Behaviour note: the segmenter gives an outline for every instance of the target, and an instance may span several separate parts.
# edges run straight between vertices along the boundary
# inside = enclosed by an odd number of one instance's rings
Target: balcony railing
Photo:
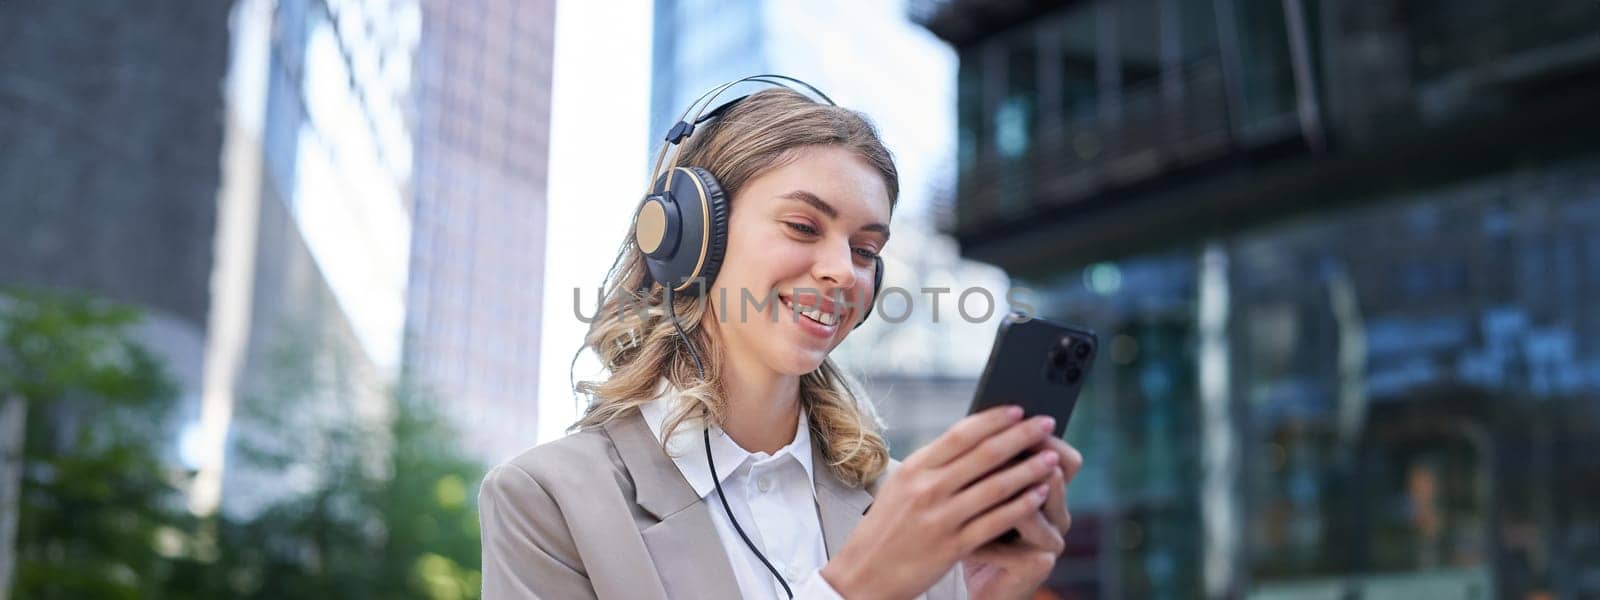
[[[1042,125],[1032,130],[1030,144],[1022,155],[1009,158],[988,147],[960,177],[958,228],[963,229],[1016,219],[1041,208],[1069,204],[1106,190],[1144,180],[1168,171],[1224,156],[1235,142],[1230,130],[1224,81],[1219,61],[1213,58],[1189,63],[1174,81],[1165,85],[1159,80],[1122,90],[1112,115],[1103,114],[1035,120],[1059,126]]]
[[[1600,71],[1600,5],[1593,0],[1530,0],[1530,4],[1418,0],[1403,4],[1399,21],[1375,18],[1386,10],[1362,4],[1322,3],[1318,27],[1293,18],[1296,13],[1234,11],[1221,18],[1216,52],[1175,67],[1164,65],[1154,77],[1129,86],[1125,69],[1113,77],[1097,62],[1092,80],[1095,95],[1068,112],[1058,99],[1032,98],[1017,103],[1015,94],[1033,85],[1030,78],[1012,82],[1013,74],[1030,71],[1011,62],[1013,49],[1027,44],[1023,29],[979,28],[978,41],[963,49],[963,60],[975,60],[961,87],[978,100],[964,102],[962,163],[958,180],[955,233],[992,234],[1094,197],[1102,198],[1241,151],[1287,148],[1298,139],[1311,151],[1360,155],[1370,149],[1402,143],[1435,130],[1453,130],[1537,98],[1554,99],[1594,89],[1593,74]],[[913,0],[912,12],[948,20],[955,11],[1030,5],[1034,3],[968,3],[963,0]],[[1043,73],[1059,68],[1045,51]],[[1263,24],[1290,21],[1283,30]]]

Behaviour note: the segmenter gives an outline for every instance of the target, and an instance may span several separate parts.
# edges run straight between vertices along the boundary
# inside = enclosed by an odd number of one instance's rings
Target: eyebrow
[[[798,201],[808,204],[831,219],[837,219],[839,214],[836,208],[809,191],[803,190],[795,190],[779,196],[779,198]],[[890,234],[888,225],[880,222],[875,222],[863,226],[860,230],[881,233],[886,239]]]

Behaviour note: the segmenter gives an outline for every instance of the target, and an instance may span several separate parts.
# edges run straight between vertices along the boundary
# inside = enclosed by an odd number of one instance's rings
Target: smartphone
[[[986,366],[968,414],[1005,404],[1015,404],[1024,408],[1024,418],[1039,415],[1049,415],[1055,419],[1053,436],[1060,438],[1063,434],[1098,351],[1098,339],[1092,331],[1014,313],[1002,321]],[[1014,529],[1002,535],[998,541],[1009,542],[1018,538],[1018,532]],[[999,468],[1003,468],[1026,458],[1026,452]]]
[[[1050,415],[1055,419],[1055,436],[1060,437],[1064,432],[1084,382],[1091,369],[1098,350],[1097,336],[1092,331],[1013,313],[1002,321],[986,366],[979,381],[977,392],[969,410],[969,415],[1002,404],[1016,404],[1023,407],[1025,416]]]
[[[982,374],[969,414],[1002,404],[1017,404],[1024,408],[1024,417],[1047,413],[1055,419],[1054,435],[1059,438],[1064,432],[1080,392],[1098,351],[1097,337],[1090,331],[1013,313],[1002,321],[986,366]],[[1019,535],[1014,529],[1000,536],[1000,541],[1009,542]],[[1027,457],[1025,451],[1000,469]]]

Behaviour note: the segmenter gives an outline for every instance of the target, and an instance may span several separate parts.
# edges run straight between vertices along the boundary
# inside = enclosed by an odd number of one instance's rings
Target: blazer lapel
[[[813,443],[812,448],[817,505],[824,536],[825,546],[829,557],[837,555],[849,535],[856,527],[873,498],[872,494],[861,488],[850,487],[836,477],[821,450],[821,444]]]
[[[635,486],[637,504],[660,522],[643,528],[641,535],[655,565],[657,574],[669,598],[738,598],[740,594],[735,576],[707,508],[660,445],[636,409],[607,423],[606,428]]]
[[[656,563],[659,577],[670,598],[739,598],[741,594],[723,546],[705,504],[695,504],[669,516],[661,522],[641,531],[646,547]]]

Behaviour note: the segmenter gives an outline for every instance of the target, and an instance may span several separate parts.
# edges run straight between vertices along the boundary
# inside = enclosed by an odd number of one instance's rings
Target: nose
[[[847,242],[842,244],[819,244],[819,249],[813,265],[813,276],[820,282],[827,284],[826,292],[832,289],[849,289],[855,285],[856,277],[853,250]]]

